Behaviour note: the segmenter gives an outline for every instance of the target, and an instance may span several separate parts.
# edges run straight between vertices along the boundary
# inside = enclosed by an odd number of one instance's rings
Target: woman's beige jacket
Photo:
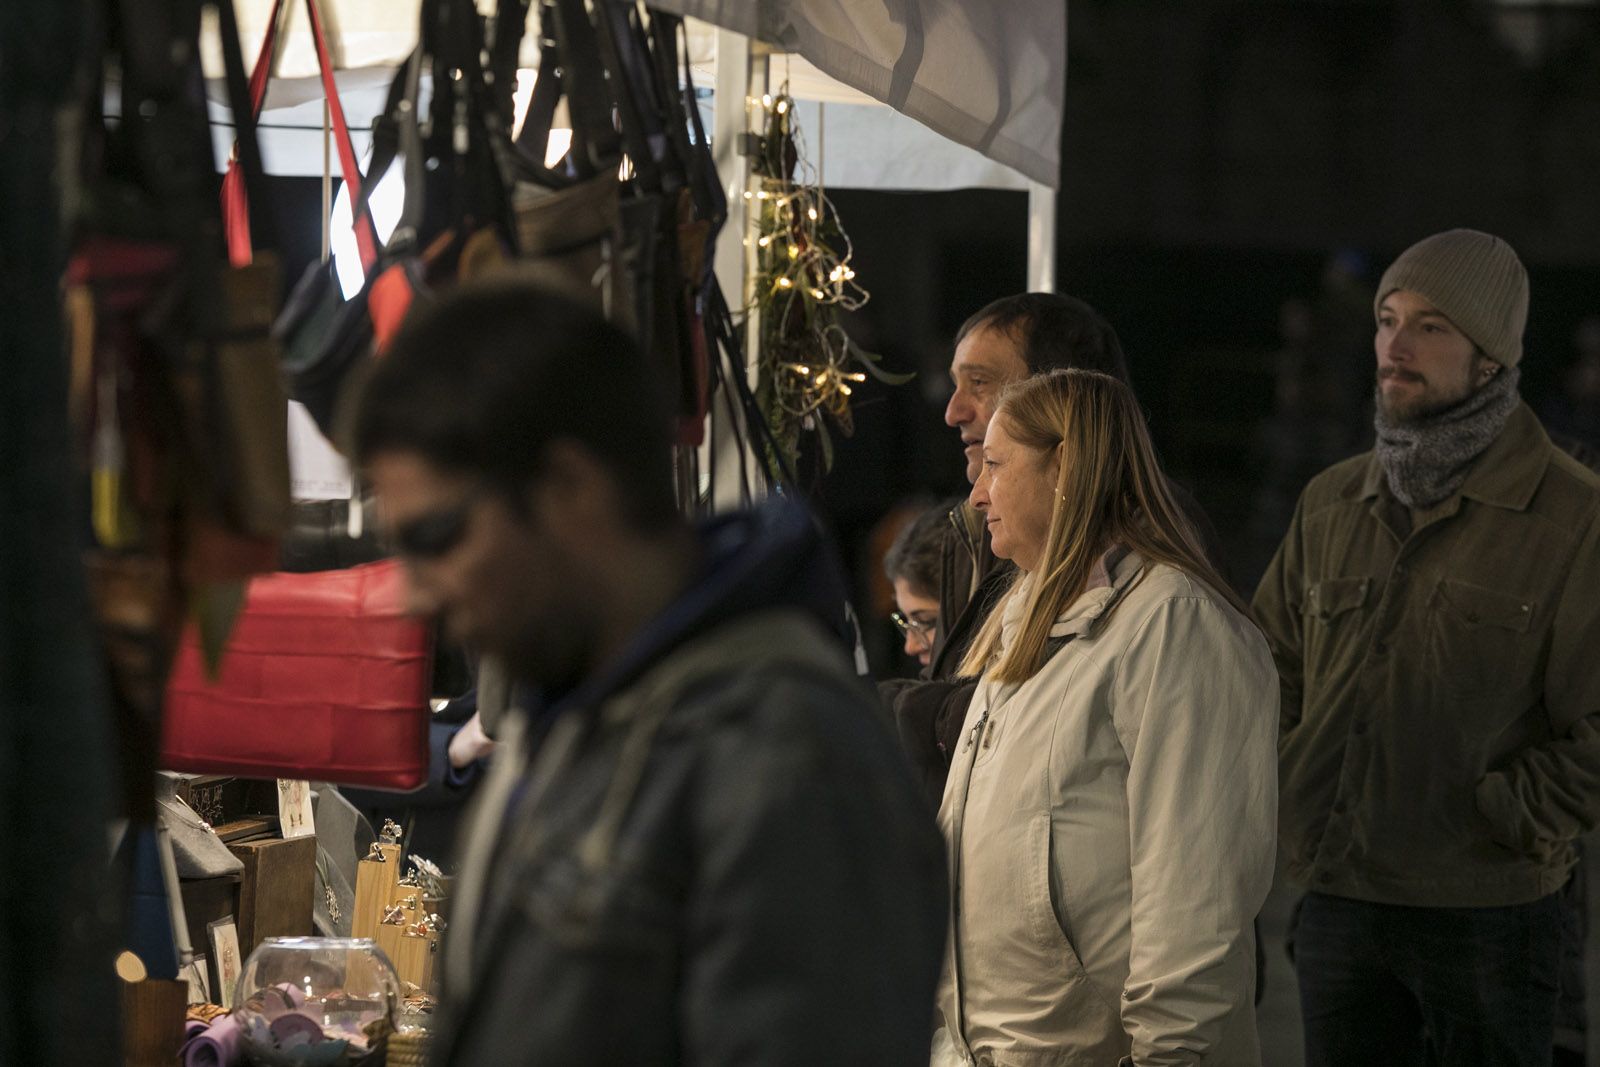
[[[1095,584],[1058,619],[1051,636],[1066,642],[1034,677],[1019,686],[981,681],[955,753],[939,816],[949,844],[953,926],[939,1005],[958,1055],[994,1065],[1259,1065],[1260,1057],[1253,1007],[1254,921],[1273,879],[1278,680],[1266,643],[1256,627],[1207,586],[1168,566],[1145,567],[1138,555],[1108,556]],[[1009,602],[1004,632],[1010,640],[1020,628],[1023,596]]]

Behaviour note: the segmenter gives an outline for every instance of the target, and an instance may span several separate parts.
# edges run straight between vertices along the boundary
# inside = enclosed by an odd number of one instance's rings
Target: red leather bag
[[[170,769],[263,778],[297,778],[397,790],[416,789],[427,782],[431,645],[429,628],[405,614],[404,577],[398,562],[388,560],[338,571],[270,574],[253,579],[215,680],[207,678],[192,623],[186,628],[167,688],[159,766]]]

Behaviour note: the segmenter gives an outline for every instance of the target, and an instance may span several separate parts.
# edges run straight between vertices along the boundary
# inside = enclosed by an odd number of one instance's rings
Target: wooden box
[[[136,982],[120,982],[121,992],[124,1067],[167,1067],[177,1061],[183,1037],[188,985],[182,980],[147,979]]]
[[[208,924],[214,921],[238,915],[238,900],[241,877],[232,874],[210,878],[181,880],[180,885],[190,946],[194,953],[209,957],[211,952],[208,934]]]
[[[228,847],[244,864],[236,917],[241,952],[245,957],[267,936],[309,936],[314,932],[312,915],[315,890],[316,839],[313,835],[293,839],[267,838],[229,843]]]

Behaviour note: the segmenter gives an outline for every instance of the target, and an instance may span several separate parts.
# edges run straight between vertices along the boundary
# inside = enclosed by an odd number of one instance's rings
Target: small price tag
[[[280,834],[286,839],[315,835],[314,819],[308,780],[279,779],[277,783],[280,824]]]

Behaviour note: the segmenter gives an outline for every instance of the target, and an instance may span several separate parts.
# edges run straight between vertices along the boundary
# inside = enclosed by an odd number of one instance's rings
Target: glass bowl
[[[268,1067],[345,1067],[363,1062],[393,1030],[400,997],[399,979],[391,962],[371,939],[305,937],[274,937],[263,940],[246,961],[236,988],[234,1012],[247,1061]]]

